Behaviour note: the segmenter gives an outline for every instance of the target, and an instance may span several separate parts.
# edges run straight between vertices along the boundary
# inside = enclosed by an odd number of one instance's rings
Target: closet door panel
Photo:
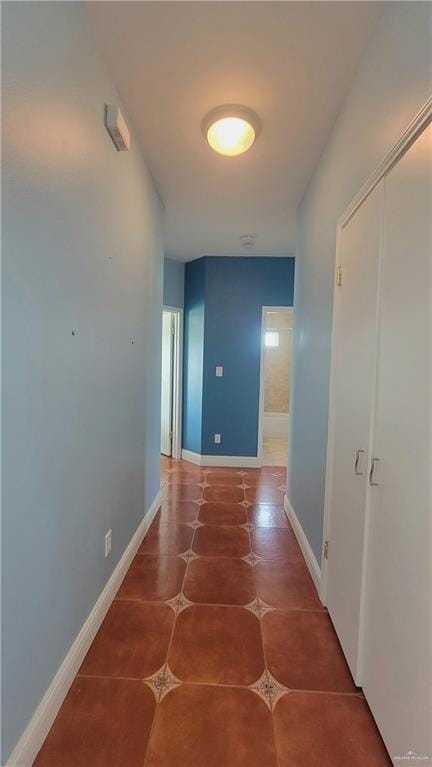
[[[432,129],[430,125],[386,177],[385,193],[376,416],[373,455],[379,459],[373,479],[379,484],[371,487],[363,674],[365,693],[392,758],[404,758],[409,750],[431,759],[421,764],[432,764],[431,653],[432,649],[431,626],[431,349],[431,255],[432,251],[431,206]]]
[[[332,374],[332,407],[334,415],[330,451],[331,459],[329,493],[329,551],[326,576],[326,603],[354,678],[358,681],[358,648],[363,569],[365,516],[372,402],[375,378],[378,276],[382,214],[383,185],[379,184],[372,192],[341,231],[341,244],[342,285],[337,287]]]

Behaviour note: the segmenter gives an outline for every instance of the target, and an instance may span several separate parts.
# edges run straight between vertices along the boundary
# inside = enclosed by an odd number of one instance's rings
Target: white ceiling
[[[295,248],[295,211],[346,94],[371,31],[383,8],[377,2],[218,2],[97,2],[88,4],[91,19],[108,64],[142,147],[166,209],[166,255],[186,261],[204,255],[244,255],[239,239],[242,234],[256,234],[256,244],[252,252],[258,255],[293,255]],[[241,103],[255,110],[262,120],[262,131],[253,149],[235,159],[216,155],[207,147],[200,130],[201,119],[210,109],[225,103]]]

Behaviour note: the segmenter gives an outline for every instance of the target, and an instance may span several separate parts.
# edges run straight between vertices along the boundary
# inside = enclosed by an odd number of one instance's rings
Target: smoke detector
[[[243,248],[249,249],[254,247],[255,245],[256,236],[252,234],[246,234],[240,236],[240,241]]]

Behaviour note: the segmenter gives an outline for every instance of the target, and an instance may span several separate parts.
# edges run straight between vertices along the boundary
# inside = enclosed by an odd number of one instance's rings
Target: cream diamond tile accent
[[[199,520],[194,520],[194,521],[187,523],[187,525],[195,529],[200,527],[203,526],[203,522],[202,524]]]
[[[268,612],[275,609],[265,603],[257,597],[257,598],[250,603],[243,606],[252,612],[260,619]]]
[[[242,488],[242,489],[246,489],[251,486],[249,486],[243,482],[241,485],[238,486]]]
[[[254,504],[246,500],[244,500],[238,505],[241,505],[246,508]]]
[[[261,598],[257,598],[257,599],[259,603],[260,613],[260,617],[263,617],[267,612],[272,611],[277,608],[273,607],[264,602]]]
[[[260,608],[258,599],[257,598],[250,603],[246,605],[244,605],[244,608],[255,614],[258,618],[259,620],[260,616]]]
[[[152,676],[143,680],[146,685],[151,689],[157,701],[159,700],[160,693],[163,683],[164,678],[165,666],[164,666]]]
[[[189,549],[189,550],[183,553],[179,554],[180,557],[184,559],[185,563],[193,560],[194,559],[198,558],[198,555],[191,549]]]
[[[177,616],[180,612],[188,607],[194,603],[190,601],[180,592],[177,596],[171,599],[166,601],[166,604],[170,606],[174,611]]]
[[[203,488],[207,487],[210,485],[204,481],[200,483],[199,482],[199,486]]]
[[[201,498],[201,499],[196,500],[196,503],[199,505],[203,505],[205,502],[205,500]]]
[[[273,677],[269,671],[265,670],[263,674],[255,684],[249,686],[249,688],[257,694],[266,704],[271,711],[280,697],[286,693],[290,692],[290,690],[282,685]]]
[[[157,701],[160,702],[170,690],[182,684],[180,680],[173,675],[167,663],[163,668],[159,670],[156,674],[151,677],[144,680],[144,681],[152,690],[155,695]]]
[[[241,558],[245,561],[252,566],[254,566],[259,560],[260,562],[262,558],[256,556],[253,552]]]
[[[253,525],[251,523],[247,522],[239,526],[240,527],[244,529],[249,530],[253,529]]]

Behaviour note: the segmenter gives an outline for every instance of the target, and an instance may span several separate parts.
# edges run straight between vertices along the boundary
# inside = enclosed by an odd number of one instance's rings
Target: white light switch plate
[[[220,444],[221,442],[221,435],[219,434],[215,434],[214,437],[214,443],[216,444]]]
[[[216,366],[216,377],[223,377],[223,366]]]

